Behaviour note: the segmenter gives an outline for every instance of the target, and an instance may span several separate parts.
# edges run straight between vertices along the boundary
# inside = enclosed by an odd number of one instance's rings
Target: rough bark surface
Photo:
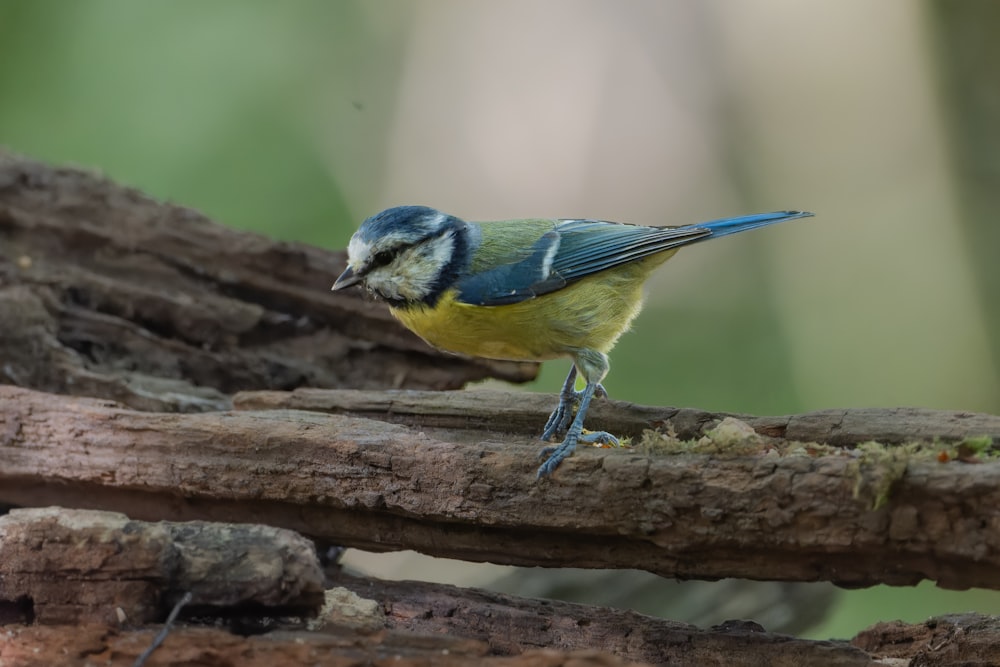
[[[363,598],[378,600],[386,613],[386,627],[391,630],[422,635],[452,635],[485,641],[493,653],[512,654],[543,647],[571,650],[594,648],[631,659],[658,665],[768,665],[774,667],[799,667],[803,665],[850,666],[871,664],[869,655],[846,642],[805,640],[769,632],[754,622],[731,621],[708,629],[616,609],[603,609],[559,601],[528,599],[485,591],[408,581],[394,582],[339,575],[334,581]]]
[[[950,615],[932,618],[923,623],[910,625],[898,621],[879,623],[859,633],[852,641],[853,645],[864,650],[883,664],[914,667],[987,667],[1000,664],[1000,618],[972,613]]]
[[[201,519],[265,522],[348,546],[372,550],[414,549],[431,555],[523,565],[636,568],[683,579],[733,577],[795,581],[827,580],[856,587],[881,583],[908,585],[928,578],[947,588],[1000,587],[1000,462],[967,463],[908,458],[907,449],[889,447],[879,455],[841,450],[825,453],[772,449],[778,439],[761,437],[705,453],[581,449],[548,480],[535,480],[537,441],[524,435],[483,430],[479,415],[496,409],[503,395],[483,393],[465,423],[476,431],[407,427],[361,417],[292,410],[183,414],[141,413],[101,400],[62,397],[0,386],[0,502],[124,510],[137,519]],[[971,435],[998,434],[1000,419],[981,415],[951,416],[974,425]],[[893,410],[881,419],[885,432],[909,433],[906,423],[891,425]],[[930,438],[931,419],[918,420],[920,433]],[[942,414],[943,431],[953,436],[950,418]],[[856,421],[848,410],[837,420],[843,424]]]
[[[267,527],[197,522],[180,524],[135,522],[118,513],[56,508],[14,510],[0,518],[0,626],[0,664],[69,664],[83,656],[106,663],[135,657],[144,646],[135,637],[150,639],[140,626],[164,619],[168,607],[188,592],[192,597],[181,617],[268,635],[246,640],[222,631],[180,627],[174,632],[187,643],[172,642],[157,650],[155,664],[318,664],[349,664],[362,657],[405,655],[421,664],[438,657],[457,661],[443,664],[495,663],[495,656],[519,656],[521,661],[496,664],[620,664],[629,663],[723,665],[868,665],[866,653],[843,642],[815,642],[769,633],[753,622],[730,622],[708,629],[617,610],[414,582],[387,582],[333,572],[323,594],[323,575],[311,544],[295,534]],[[61,626],[56,633],[18,628],[16,623]],[[275,661],[268,663],[238,660],[239,655]],[[96,625],[98,636],[75,628]],[[21,663],[27,655],[49,662]],[[307,619],[275,618],[287,614],[306,615]]]
[[[1000,442],[1000,416],[968,412],[910,408],[874,408],[832,409],[787,416],[756,416],[737,413],[715,413],[697,409],[634,405],[623,401],[599,400],[591,404],[587,425],[637,439],[648,429],[669,428],[679,439],[696,439],[703,436],[706,426],[715,424],[726,417],[734,417],[748,424],[760,435],[791,441],[822,443],[839,447],[850,447],[869,441],[892,444],[920,441],[955,442],[971,436],[989,436]],[[538,434],[557,401],[555,396],[540,397],[536,394],[479,390],[458,392],[329,390],[304,388],[289,392],[246,392],[234,396],[234,408],[245,410],[297,409],[358,416],[418,427],[433,427],[450,430],[477,429],[503,433]]]
[[[528,601],[529,605],[509,607],[491,594],[420,584],[357,581],[356,587],[376,597],[386,596],[385,629],[362,629],[350,624],[327,624],[313,630],[279,630],[258,636],[240,636],[221,629],[181,625],[173,629],[162,646],[155,651],[145,665],[243,666],[300,665],[336,666],[395,665],[403,667],[481,665],[496,667],[606,667],[641,664],[718,666],[823,667],[882,665],[897,667],[960,667],[1000,665],[1000,618],[971,614],[933,618],[921,624],[881,623],[860,633],[852,642],[812,641],[771,634],[748,622],[734,622],[706,630],[651,618],[604,618],[604,610]],[[0,664],[22,667],[55,667],[84,664],[128,666],[151,644],[157,629],[86,624],[69,626],[19,625],[0,626]],[[594,622],[609,628],[626,620],[632,623],[601,648],[574,649],[557,646],[574,643]],[[530,647],[537,636],[550,636],[555,646],[539,649]],[[527,628],[526,642],[518,642],[517,632]],[[481,618],[467,618],[469,605]]]
[[[0,620],[55,624],[128,622],[136,625],[160,620],[185,592],[193,594],[189,609],[207,613],[236,613],[242,608],[254,608],[260,615],[303,615],[317,612],[323,601],[323,574],[312,543],[291,531],[264,526],[205,523],[149,523],[134,521],[119,513],[57,508],[15,509],[0,518]]]
[[[517,656],[490,656],[486,645],[480,642],[455,638],[405,635],[384,632],[365,634],[350,630],[339,632],[277,632],[259,636],[243,637],[213,628],[180,627],[175,629],[145,663],[146,667],[184,665],[188,667],[267,667],[307,665],[311,667],[476,667],[636,667],[640,664],[592,650],[569,652],[554,650],[539,650]],[[103,626],[65,627],[6,627],[0,639],[0,663],[26,667],[74,667],[84,664],[130,667],[153,640],[155,629],[131,630],[111,629]]]
[[[225,409],[233,392],[249,389],[291,389],[299,386],[387,388],[457,388],[470,381],[490,376],[521,382],[535,377],[537,365],[467,359],[435,352],[393,320],[383,305],[364,300],[358,292],[332,294],[329,289],[345,262],[343,254],[228,229],[191,210],[159,202],[92,173],[76,169],[52,167],[0,151],[0,381],[52,392],[110,398],[139,409],[177,411]]]

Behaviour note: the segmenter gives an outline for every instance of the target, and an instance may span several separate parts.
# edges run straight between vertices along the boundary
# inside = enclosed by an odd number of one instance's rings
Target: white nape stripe
[[[437,230],[441,228],[448,219],[448,215],[444,213],[439,211],[432,221],[433,225],[432,230]]]
[[[449,231],[430,244],[431,252],[430,258],[432,265],[439,271],[445,267],[451,260],[455,247],[455,235],[454,231]]]

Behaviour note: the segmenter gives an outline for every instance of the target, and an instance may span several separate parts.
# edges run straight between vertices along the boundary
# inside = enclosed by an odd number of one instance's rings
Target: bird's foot
[[[583,395],[583,391],[570,390],[561,393],[559,403],[548,419],[540,439],[544,441],[548,441],[567,433],[574,417]],[[597,397],[607,398],[608,394],[603,385],[598,384],[594,394]],[[580,441],[587,442],[585,439]]]
[[[571,455],[576,448],[578,437],[572,437],[568,436],[560,445],[554,446],[548,446],[541,449],[537,458],[545,459],[538,469],[537,474],[538,479],[551,475],[563,460]]]

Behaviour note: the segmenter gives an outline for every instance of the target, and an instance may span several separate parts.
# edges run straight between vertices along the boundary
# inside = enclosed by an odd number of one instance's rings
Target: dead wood
[[[133,625],[162,620],[170,607],[187,592],[193,594],[188,613],[234,614],[251,607],[259,615],[303,615],[316,613],[323,601],[323,575],[312,543],[291,531],[264,526],[208,523],[150,523],[134,521],[119,513],[53,508],[16,509],[0,518],[0,607],[6,609],[6,623],[15,620],[47,624],[110,623],[126,622]]]
[[[638,663],[593,650],[578,651],[538,650],[515,656],[492,656],[483,642],[449,637],[417,636],[386,632],[362,633],[351,629],[325,632],[283,631],[259,636],[243,637],[217,629],[201,627],[179,627],[172,630],[166,640],[145,663],[145,667],[184,665],[195,667],[268,667],[291,665],[308,665],[312,667],[361,667],[369,665],[403,667],[638,667]],[[82,627],[49,626],[7,627],[0,641],[0,661],[19,667],[75,667],[83,663],[116,667],[129,667],[153,639],[156,629],[124,630],[91,625]]]
[[[480,393],[465,423],[476,431],[408,427],[360,417],[293,410],[184,414],[141,413],[99,400],[62,397],[0,386],[0,502],[22,505],[59,505],[121,510],[138,519],[199,519],[264,522],[348,546],[374,550],[413,549],[437,556],[523,565],[640,568],[666,576],[709,579],[729,577],[791,581],[824,580],[855,586],[883,583],[908,586],[926,578],[951,588],[1000,586],[1000,462],[941,464],[934,458],[911,458],[906,447],[871,451],[780,449],[781,440],[755,435],[744,442],[704,449],[597,450],[583,447],[548,480],[535,480],[537,441],[521,434],[483,430],[480,415],[500,409],[500,395]],[[998,434],[996,417],[941,415],[948,434],[953,419],[976,425],[972,435]],[[886,431],[909,432],[903,423]],[[669,430],[674,424],[668,416],[660,425]],[[847,410],[840,423],[855,422]]]
[[[748,424],[760,435],[792,441],[850,447],[869,441],[892,444],[920,441],[955,442],[971,436],[989,436],[1000,442],[1000,416],[954,411],[913,408],[871,408],[831,409],[786,416],[760,416],[693,409],[637,405],[621,401],[602,400],[593,402],[588,413],[588,423],[619,435],[639,439],[647,429],[668,429],[679,439],[696,439],[703,436],[706,428],[727,417],[734,417]],[[245,410],[294,409],[360,416],[417,427],[433,427],[450,430],[481,429],[497,432],[537,435],[556,404],[557,398],[521,392],[473,391],[448,392],[327,390],[303,388],[290,392],[245,392],[234,397],[234,407]]]
[[[360,597],[376,599],[385,611],[385,623],[388,630],[424,635],[458,636],[486,642],[494,654],[518,654],[531,649],[547,647],[570,651],[592,648],[637,661],[660,665],[763,665],[796,667],[806,665],[842,666],[871,664],[866,654],[844,642],[806,640],[767,632],[756,623],[732,621],[707,629],[617,609],[605,609],[560,601],[529,599],[486,591],[410,581],[395,582],[342,575],[335,577],[335,583],[354,592]]]
[[[224,656],[233,651],[260,653],[287,665],[291,659],[310,661],[324,654],[342,659],[362,654],[402,653],[423,661],[444,650],[456,659],[493,662],[488,656],[521,656],[525,661],[508,664],[561,664],[572,657],[582,664],[607,665],[638,661],[660,664],[683,662],[692,664],[851,665],[868,664],[863,652],[843,642],[814,642],[768,633],[754,623],[730,622],[707,630],[632,612],[415,582],[389,582],[332,572],[331,588],[323,593],[323,576],[311,543],[288,531],[261,526],[212,523],[143,523],[117,513],[57,508],[13,510],[0,519],[0,621],[9,631],[0,633],[0,664],[19,664],[23,653],[46,656],[132,657],[140,642],[127,639],[130,635],[152,641],[139,627],[162,619],[175,600],[191,598],[181,617],[212,625],[269,632],[267,638],[245,640],[220,631],[173,628],[188,644],[169,643],[153,652],[162,665],[182,661],[179,651],[208,660],[199,653],[215,646]],[[68,636],[13,628],[15,623],[64,626],[103,624],[99,639],[86,631]],[[314,651],[304,654],[294,646],[304,644]],[[306,615],[309,619],[275,618],[285,615]]]
[[[0,151],[0,381],[51,392],[110,398],[139,409],[174,411],[225,409],[233,392],[249,389],[290,389],[300,386],[388,388],[455,388],[488,375],[521,382],[535,377],[537,365],[467,359],[435,352],[393,320],[384,306],[364,300],[359,294],[330,293],[331,284],[345,264],[344,254],[224,228],[192,210],[155,201],[140,193],[84,170],[53,167]]]
[[[1000,664],[1000,619],[974,614],[937,617],[920,624],[881,623],[860,633],[852,642],[814,641],[773,634],[750,622],[729,622],[707,630],[632,613],[549,601],[521,599],[480,591],[411,582],[388,582],[340,576],[337,583],[355,592],[356,603],[369,603],[370,614],[380,621],[375,626],[344,621],[333,608],[310,629],[281,629],[258,636],[242,637],[218,628],[180,626],[171,631],[163,645],[153,653],[147,665],[271,665],[280,664],[347,665],[377,664],[410,665],[486,665],[498,667],[603,666],[642,664],[720,666],[828,667],[881,664],[901,664],[940,667]],[[9,625],[0,627],[0,661],[21,667],[75,665],[85,657],[96,664],[129,665],[152,642],[156,627],[81,625]]]
[[[909,625],[898,621],[879,623],[859,633],[852,641],[853,645],[866,651],[874,658],[884,660],[881,664],[903,664],[909,667],[952,667],[987,666],[1000,664],[1000,617],[972,613],[948,615],[929,619],[923,623]],[[907,661],[899,663],[894,663],[889,660]]]
[[[328,627],[322,631],[279,631],[245,638],[217,629],[183,626],[175,628],[146,664],[151,667],[155,665],[307,665],[332,666],[381,664],[402,666],[597,667],[661,664],[737,667],[763,665],[778,667],[858,667],[872,664],[866,653],[843,642],[811,641],[764,633],[749,623],[705,631],[691,627],[653,631],[652,624],[668,626],[669,622],[651,620],[636,627],[619,627],[625,637],[614,639],[607,648],[564,649],[557,646],[500,652],[488,643],[452,634],[383,631],[367,632],[345,627]],[[96,664],[127,665],[152,641],[155,630],[132,630],[90,626],[69,628],[62,626],[7,627],[0,643],[0,660],[8,659],[18,667],[76,665],[80,655],[86,655]],[[563,636],[586,633],[588,617],[561,618],[550,612],[527,610],[520,617],[501,616],[499,621],[516,621],[505,629],[511,633],[535,623],[533,635],[551,635],[559,645]],[[635,659],[634,654],[653,656],[653,661]],[[510,650],[512,637],[505,642]]]
[[[614,667],[643,664],[599,650],[532,649],[513,655],[498,655],[487,642],[453,635],[426,635],[394,631],[366,632],[337,625],[318,632],[282,631],[245,638],[214,628],[184,626],[175,628],[146,664],[150,667],[181,664],[209,667],[238,664],[247,667],[306,664],[321,667],[392,664],[401,667],[463,666],[508,667]],[[911,667],[959,667],[1000,664],[1000,625],[995,617],[969,614],[934,618],[920,624],[882,623],[862,632],[853,640],[854,650],[840,642],[816,642],[772,635],[719,629],[716,645],[741,648],[728,654],[709,651],[699,640],[710,632],[687,629],[690,644],[663,644],[648,651],[666,657],[660,664],[738,667],[756,665],[807,667],[850,665],[907,665]],[[157,629],[110,628],[102,625],[64,626],[4,626],[0,638],[0,661],[20,667],[58,667],[79,665],[84,660],[113,667],[128,667],[153,639]],[[677,628],[672,637],[681,639],[684,629]],[[665,641],[672,638],[668,631],[658,636]],[[658,635],[644,634],[642,639],[655,639]]]

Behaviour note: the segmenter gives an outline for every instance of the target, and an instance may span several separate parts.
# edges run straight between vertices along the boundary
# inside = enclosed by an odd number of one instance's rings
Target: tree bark
[[[972,436],[987,436],[1000,441],[1000,416],[954,411],[917,408],[873,408],[831,409],[786,416],[759,416],[685,408],[637,405],[615,400],[597,400],[588,411],[588,423],[625,437],[640,438],[647,429],[668,428],[679,439],[696,439],[702,437],[707,426],[715,424],[726,417],[733,417],[747,423],[759,435],[789,441],[822,443],[838,447],[852,447],[870,441],[892,444],[939,441],[954,442]],[[234,396],[234,408],[241,410],[296,409],[357,416],[417,427],[436,427],[461,434],[470,429],[537,436],[557,401],[556,397],[541,397],[537,394],[478,390],[455,392],[322,390],[304,388],[289,392],[244,392]]]
[[[183,664],[204,666],[237,665],[244,667],[271,667],[275,665],[308,665],[318,667],[337,667],[371,665],[392,665],[398,667],[636,667],[651,665],[592,649],[572,650],[536,649],[510,656],[491,654],[489,646],[481,642],[446,637],[391,633],[323,632],[282,631],[260,636],[242,637],[212,628],[181,627],[172,631],[164,643],[145,664],[149,667]],[[154,630],[112,630],[99,626],[72,627],[34,626],[5,629],[7,636],[0,641],[0,658],[20,667],[76,667],[84,656],[96,663],[128,667],[153,639]],[[753,651],[744,650],[723,659],[707,660],[710,651],[684,647],[670,647],[664,651],[680,656],[676,661],[662,664],[696,664],[704,666],[748,667],[762,665],[781,667],[851,667],[873,664],[861,651],[846,659],[824,646],[808,647],[810,643],[783,638],[773,646],[766,645],[763,639],[758,640]],[[798,652],[793,660],[787,657],[793,645]],[[689,662],[690,654],[696,654],[701,662]],[[842,647],[839,653],[846,653],[851,647]]]
[[[241,636],[217,627],[199,627],[184,619],[146,664],[253,665],[296,664],[325,665],[365,664],[424,665],[483,665],[513,667],[663,664],[686,664],[730,666],[827,667],[896,664],[932,666],[987,665],[1000,663],[1000,621],[974,613],[933,618],[921,624],[880,623],[862,632],[851,641],[812,641],[770,633],[752,622],[731,621],[706,629],[629,612],[552,601],[524,599],[490,592],[415,582],[389,582],[337,574],[320,617],[306,622],[293,619],[270,619],[270,632],[260,636]],[[103,664],[128,665],[152,642],[156,627],[136,627],[131,619],[111,625],[82,622],[69,625],[4,625],[0,637],[0,661],[21,667],[75,665],[84,657]],[[104,569],[130,575],[111,560]],[[222,536],[227,526],[219,526],[211,534]],[[268,619],[257,618],[263,627]]]
[[[17,509],[0,518],[0,606],[6,610],[0,621],[52,624],[89,622],[143,624],[160,620],[186,591],[192,594],[189,611],[235,613],[241,608],[253,608],[257,614],[284,615],[315,614],[323,601],[323,575],[312,542],[290,531],[257,525],[239,525],[198,522],[153,524],[131,520],[123,514],[58,508]]]
[[[528,650],[547,647],[569,650],[593,648],[633,660],[659,665],[761,665],[798,667],[804,665],[842,666],[870,665],[870,657],[845,641],[817,641],[770,633],[756,623],[745,621],[730,621],[707,629],[618,609],[603,609],[559,601],[527,599],[486,591],[410,581],[392,582],[339,575],[334,582],[362,597],[376,599],[386,611],[386,626],[389,630],[424,635],[459,636],[484,641],[495,654],[517,654]]]
[[[243,411],[184,415],[136,412],[105,401],[54,396],[12,387],[0,387],[0,502],[24,505],[61,505],[126,511],[137,519],[260,521],[345,545],[374,551],[412,549],[439,556],[522,565],[640,568],[665,576],[711,579],[729,577],[791,581],[825,580],[856,587],[881,583],[909,585],[928,578],[947,588],[1000,587],[1000,461],[938,463],[937,450],[961,455],[960,448],[938,444],[928,452],[889,446],[848,449],[801,446],[751,432],[729,442],[703,427],[701,443],[653,444],[629,450],[580,449],[548,480],[535,480],[537,441],[523,434],[482,429],[483,413],[543,415],[536,396],[473,392],[436,396],[427,406],[407,409],[393,402],[393,413],[413,422],[411,428],[363,417],[292,410]],[[930,412],[862,411],[884,433],[928,437],[957,437],[954,424],[969,423],[972,436],[999,434],[1000,417],[940,412],[936,431]],[[441,399],[455,401],[454,420],[470,396],[462,424],[474,431],[420,425],[417,411],[441,412]],[[685,412],[603,405],[630,414],[621,420],[637,422],[657,412],[661,429],[688,432]],[[834,422],[807,416],[749,420],[767,433],[781,424],[787,436],[794,425]],[[406,393],[372,394],[368,402],[420,398]],[[842,411],[836,424],[859,424],[853,411]],[[691,423],[714,424],[712,416],[701,412]],[[510,428],[532,419],[509,417]]]
[[[332,571],[323,594],[324,576],[311,543],[290,532],[263,526],[210,523],[143,523],[115,513],[55,508],[14,510],[0,519],[0,623],[8,626],[0,635],[0,663],[60,665],[65,659],[86,654],[134,658],[152,638],[138,627],[163,620],[169,607],[188,593],[191,598],[171,641],[155,651],[155,664],[173,664],[218,651],[233,663],[246,664],[235,657],[244,652],[272,662],[247,664],[344,664],[321,661],[402,652],[417,664],[442,664],[434,658],[446,653],[455,664],[595,664],[651,663],[809,665],[868,665],[867,655],[843,642],[815,642],[769,633],[753,622],[730,622],[708,629],[623,611],[416,582],[388,582]],[[198,622],[238,629],[240,635],[268,631],[267,637],[244,639],[222,630],[189,627]],[[27,655],[36,656],[40,663],[20,662]],[[16,627],[15,623],[35,624],[31,631]],[[103,627],[95,635],[88,630],[97,622]],[[518,656],[518,660],[501,661],[497,656]]]
[[[538,365],[463,358],[434,351],[392,319],[384,305],[364,300],[359,294],[331,293],[329,288],[345,264],[344,254],[227,229],[188,209],[159,202],[86,171],[48,166],[0,151],[0,381],[51,392],[111,398],[138,409],[172,411],[227,409],[232,392],[249,389],[290,389],[300,386],[386,388],[456,388],[490,375],[515,382],[534,378]]]

